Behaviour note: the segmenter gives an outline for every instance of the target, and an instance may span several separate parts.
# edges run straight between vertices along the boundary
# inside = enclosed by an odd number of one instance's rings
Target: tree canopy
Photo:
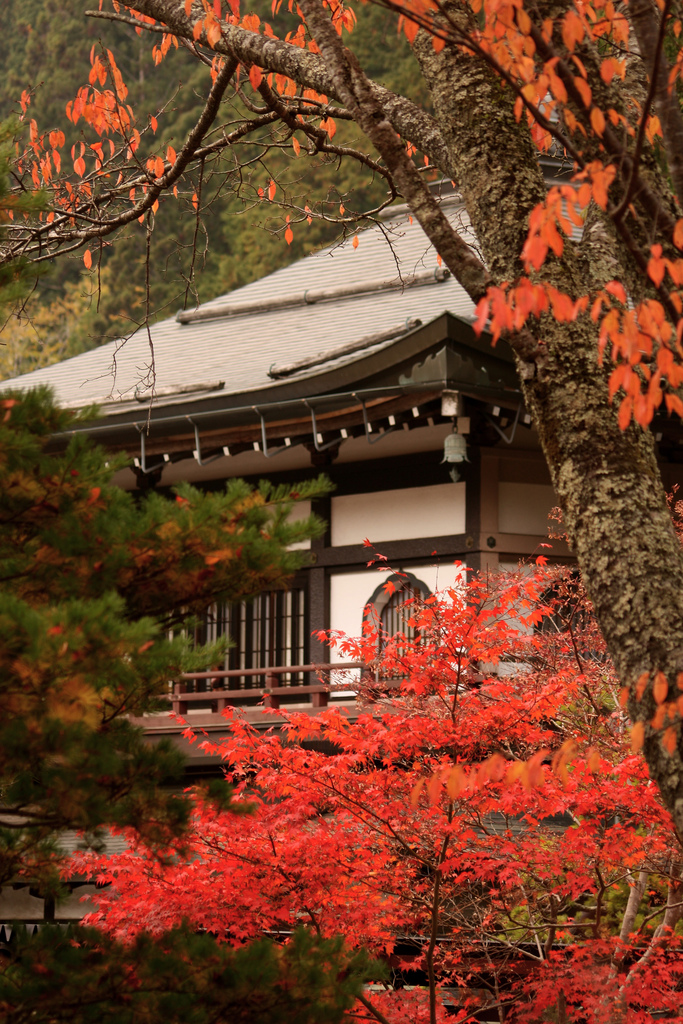
[[[63,833],[75,829],[83,846],[102,849],[109,828],[129,828],[149,845],[161,862],[171,843],[182,849],[193,801],[183,786],[182,756],[169,740],[151,746],[131,719],[168,706],[168,682],[187,669],[205,668],[222,655],[221,644],[193,649],[186,633],[194,618],[213,601],[248,598],[266,588],[284,586],[302,558],[288,547],[323,528],[314,517],[291,524],[287,517],[295,498],[325,493],[325,482],[302,484],[294,498],[289,488],[250,487],[239,480],[208,496],[188,486],[167,498],[154,493],[140,500],[110,483],[121,460],[106,462],[104,453],[81,438],[61,436],[86,416],[60,412],[44,390],[25,394],[5,392],[0,403],[0,549],[0,887],[28,886],[43,899],[59,900],[69,859]],[[256,1021],[337,1021],[352,1002],[367,971],[367,956],[348,953],[337,939],[322,941],[301,935],[284,951],[266,940],[235,954],[179,922],[156,941],[143,936],[132,946],[110,940],[95,930],[46,924],[31,937],[18,927],[3,950],[0,974],[0,1013],[5,1021],[132,1022],[163,1019],[177,1022]],[[221,783],[204,797],[236,818],[248,809]]]
[[[121,459],[108,464],[101,449],[74,437],[63,452],[54,450],[54,437],[86,417],[58,411],[45,391],[3,394],[0,454],[1,573],[2,689],[0,884],[25,876],[40,880],[44,861],[47,880],[55,871],[55,833],[72,827],[93,834],[104,824],[131,824],[155,842],[165,842],[187,819],[188,799],[161,791],[160,784],[177,777],[182,759],[169,742],[150,748],[129,718],[155,709],[168,690],[168,682],[191,665],[212,663],[218,653],[211,648],[192,650],[183,627],[215,600],[238,600],[286,583],[302,557],[287,546],[321,528],[315,518],[289,524],[286,513],[292,506],[289,489],[253,488],[234,480],[222,493],[204,494],[188,486],[169,498],[153,493],[141,501],[109,482]],[[296,496],[318,492],[323,483],[304,484]]]
[[[359,716],[332,707],[316,717],[293,711],[273,712],[273,729],[265,733],[250,725],[235,708],[225,712],[230,735],[220,741],[197,738],[208,754],[221,754],[228,780],[254,805],[254,813],[235,820],[198,803],[193,812],[188,858],[166,860],[164,867],[139,841],[118,857],[77,857],[76,868],[110,884],[95,897],[90,922],[128,943],[144,932],[160,936],[183,919],[236,949],[265,933],[287,937],[296,923],[313,935],[343,936],[347,944],[386,960],[393,970],[354,1008],[355,1019],[405,1024],[484,1019],[643,1024],[678,1012],[683,954],[680,920],[683,912],[680,845],[672,819],[650,781],[642,753],[633,749],[617,680],[580,584],[571,570],[546,567],[542,560],[521,572],[465,577],[439,596],[407,599],[405,634],[379,639],[371,622],[362,638],[332,637],[345,654],[373,668],[358,687]],[[390,594],[401,581],[400,572],[384,584]]]

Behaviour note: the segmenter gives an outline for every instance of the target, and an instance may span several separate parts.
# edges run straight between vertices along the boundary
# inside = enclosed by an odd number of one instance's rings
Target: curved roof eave
[[[150,423],[172,416],[180,418],[214,411],[218,414],[247,406],[299,403],[302,399],[320,397],[356,387],[389,384],[400,387],[399,372],[407,362],[418,360],[437,346],[449,340],[488,357],[511,365],[513,361],[509,347],[503,343],[492,349],[488,335],[476,336],[470,321],[447,312],[393,340],[383,343],[375,348],[333,362],[331,366],[321,365],[280,380],[274,380],[265,387],[232,391],[227,386],[208,394],[166,396],[155,400],[150,414],[146,402],[125,403],[102,411],[106,414],[93,423],[93,427],[117,426],[149,419]]]
[[[313,405],[322,414],[324,408],[348,405],[348,397],[358,392],[359,404],[372,397],[390,400],[390,395],[432,395],[455,385],[464,393],[485,400],[518,403],[520,397],[510,350],[505,344],[493,351],[487,336],[476,337],[470,321],[445,312],[430,322],[370,352],[364,352],[330,368],[318,367],[293,379],[274,381],[266,388],[237,392],[222,391],[201,397],[185,395],[173,402],[156,403],[151,411],[141,403],[78,428],[110,447],[130,448],[133,443],[141,445],[143,432],[153,447],[163,445],[163,439],[194,432],[201,434],[223,429],[229,424],[244,424],[258,430],[259,419],[265,430],[265,419],[286,411],[296,419]],[[72,432],[54,441],[63,444]],[[458,372],[464,368],[470,371],[461,377]]]

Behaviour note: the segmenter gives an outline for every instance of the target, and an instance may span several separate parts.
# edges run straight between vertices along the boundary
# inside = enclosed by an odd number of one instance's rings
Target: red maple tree
[[[677,927],[683,905],[680,844],[639,751],[633,751],[617,680],[580,585],[568,570],[540,565],[511,575],[465,579],[449,592],[412,604],[408,635],[385,638],[379,660],[377,632],[369,624],[362,639],[330,638],[348,655],[374,665],[359,687],[360,714],[333,706],[319,715],[273,711],[273,728],[264,734],[248,724],[237,710],[227,711],[227,738],[203,748],[221,755],[239,797],[249,801],[252,812],[239,817],[197,804],[188,853],[162,863],[132,837],[129,853],[110,859],[78,859],[76,866],[107,884],[89,921],[127,941],[143,931],[160,934],[183,919],[236,946],[265,933],[286,937],[300,924],[320,935],[342,934],[349,945],[365,947],[391,966],[391,978],[364,996],[354,1016],[395,1023],[441,1020],[449,1009],[463,1022],[486,1007],[502,1020],[537,1018],[650,1021],[654,1012],[677,1012],[683,957]]]

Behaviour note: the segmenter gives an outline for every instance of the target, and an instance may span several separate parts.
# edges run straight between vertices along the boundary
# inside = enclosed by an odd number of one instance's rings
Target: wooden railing
[[[302,702],[310,702],[312,707],[327,707],[331,690],[329,682],[320,681],[313,684],[282,686],[278,684],[280,676],[287,674],[315,673],[319,678],[332,672],[364,668],[359,662],[341,662],[337,663],[276,666],[261,668],[215,670],[185,674],[174,685],[171,697],[172,709],[175,714],[185,715],[190,704],[211,702],[218,714],[228,706],[238,705],[262,697],[264,707],[279,708],[281,699],[285,697],[302,697]],[[264,686],[233,689],[219,688],[215,685],[222,681],[256,676],[264,678]],[[199,692],[186,689],[189,682],[202,680],[210,681],[213,688]]]

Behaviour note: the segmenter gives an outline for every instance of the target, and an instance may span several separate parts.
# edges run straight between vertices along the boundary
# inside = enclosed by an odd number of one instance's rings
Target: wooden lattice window
[[[265,592],[248,601],[212,605],[207,611],[203,622],[195,630],[195,640],[197,644],[215,641],[225,635],[231,639],[232,645],[227,652],[224,669],[244,669],[244,675],[226,680],[226,688],[233,689],[264,687],[264,677],[250,674],[249,669],[305,664],[306,658],[306,639],[309,633],[306,591],[302,586],[290,589]],[[286,673],[279,676],[279,685],[302,685],[304,681],[302,673]]]

